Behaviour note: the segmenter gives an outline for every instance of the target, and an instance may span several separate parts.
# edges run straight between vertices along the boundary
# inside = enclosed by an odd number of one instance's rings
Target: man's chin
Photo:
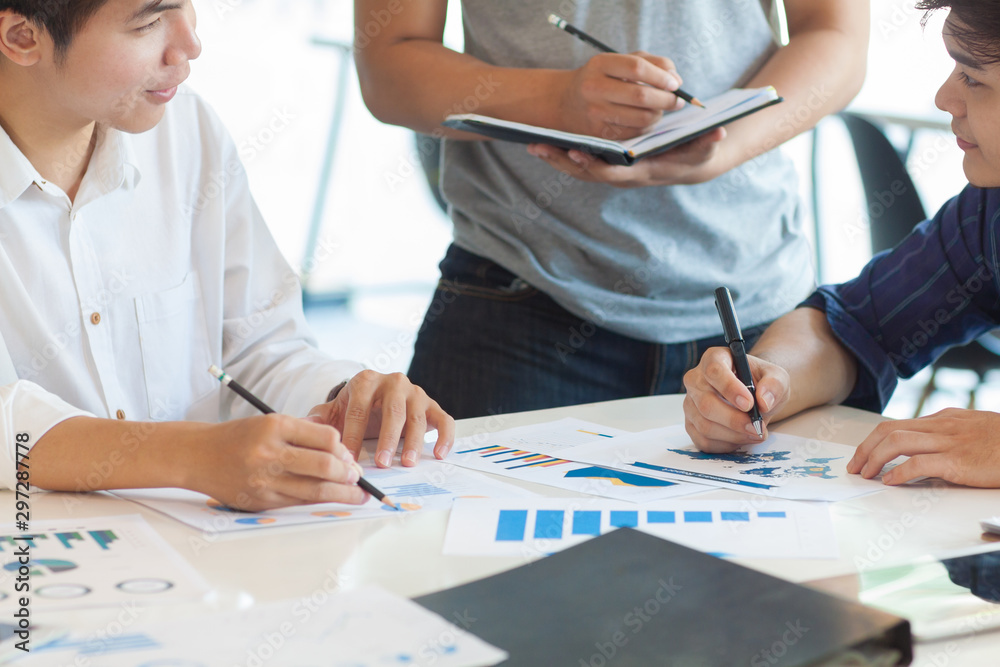
[[[139,113],[133,113],[126,116],[115,119],[108,124],[115,129],[124,132],[132,134],[139,134],[151,130],[162,120],[165,110],[165,105],[158,105]]]
[[[964,172],[970,184],[980,189],[995,188],[1000,187],[1000,170],[990,168],[984,165],[978,160],[973,164],[971,156],[966,156],[963,165]]]

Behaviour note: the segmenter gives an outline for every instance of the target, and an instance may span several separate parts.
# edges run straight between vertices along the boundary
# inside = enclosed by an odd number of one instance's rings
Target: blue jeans
[[[543,293],[495,263],[452,245],[440,265],[441,278],[418,335],[408,376],[456,419],[650,395],[681,393],[683,373],[696,365],[707,348],[726,344],[722,336],[675,344],[648,343],[614,333],[569,313]],[[767,324],[743,330],[749,348]]]

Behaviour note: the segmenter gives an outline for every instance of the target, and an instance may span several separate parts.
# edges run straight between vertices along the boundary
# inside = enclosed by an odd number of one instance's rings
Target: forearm
[[[87,417],[75,417],[59,423],[44,434],[30,451],[31,481],[35,487],[57,491],[91,491],[109,489],[171,487],[191,488],[196,467],[192,453],[197,451],[197,443],[205,438],[210,425],[191,422],[129,422]]]
[[[728,136],[722,146],[726,170],[747,162],[813,127],[825,116],[840,110],[850,102],[861,88],[865,74],[868,40],[868,14],[866,6],[861,21],[854,17],[842,19],[842,23],[828,19],[810,19],[822,22],[822,26],[798,25],[787,45],[778,50],[759,72],[746,84],[746,88],[773,85],[784,99],[782,103],[738,121],[727,128]]]
[[[444,129],[440,124],[449,114],[476,113],[546,127],[559,127],[560,119],[553,91],[561,85],[566,73],[558,70],[506,68],[489,65],[471,56],[452,51],[433,39],[400,39],[386,44],[373,44],[356,56],[363,97],[371,113],[382,122],[404,126],[419,132],[466,139],[483,139],[481,136]]]
[[[857,360],[837,339],[829,325],[824,312],[805,307],[796,309],[775,321],[765,332],[751,351],[751,354],[781,367],[789,374],[789,399],[774,416],[775,421],[815,406],[840,403],[852,392],[857,376]]]

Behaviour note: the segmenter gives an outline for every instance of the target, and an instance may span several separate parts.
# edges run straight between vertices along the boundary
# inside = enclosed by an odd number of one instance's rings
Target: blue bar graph
[[[540,539],[562,539],[563,533],[564,511],[560,510],[538,510],[536,514],[536,520],[534,533],[534,537]]]
[[[89,534],[102,550],[108,550],[110,544],[118,539],[114,532],[109,530],[99,530],[95,531],[88,531]]]
[[[610,525],[616,527],[627,527],[634,528],[638,526],[638,522],[639,520],[637,511],[610,511]]]
[[[591,535],[595,536],[600,534],[601,511],[574,511],[573,516],[573,521],[572,534],[577,535]]]
[[[497,526],[496,541],[523,541],[524,539],[528,510],[501,510],[499,513],[499,518]]]
[[[82,541],[83,539],[79,532],[58,532],[54,534],[66,549],[73,549],[72,541]]]
[[[733,528],[735,523],[752,530],[759,519],[771,523],[770,519],[787,519],[792,513],[785,511],[754,511],[735,509],[711,509],[711,502],[704,505],[694,503],[686,506],[703,509],[650,510],[616,509],[610,508],[581,510],[567,509],[499,509],[496,516],[495,534],[493,526],[484,526],[491,542],[508,543],[530,540],[547,540],[554,543],[564,540],[576,542],[585,537],[597,536],[612,529],[624,527],[641,530],[652,528],[667,536],[677,531],[678,535],[692,534],[705,538],[726,533],[726,526]],[[69,533],[62,535],[68,546],[72,544]],[[109,542],[117,537],[112,533],[102,536]],[[111,531],[91,531],[107,533]]]

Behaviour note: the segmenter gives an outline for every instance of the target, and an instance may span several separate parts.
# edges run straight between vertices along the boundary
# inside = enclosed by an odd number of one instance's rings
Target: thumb
[[[768,413],[772,412],[787,400],[788,392],[788,374],[784,369],[774,364],[756,359],[757,363],[752,366],[752,371],[755,377],[756,395],[758,406],[761,412]]]

